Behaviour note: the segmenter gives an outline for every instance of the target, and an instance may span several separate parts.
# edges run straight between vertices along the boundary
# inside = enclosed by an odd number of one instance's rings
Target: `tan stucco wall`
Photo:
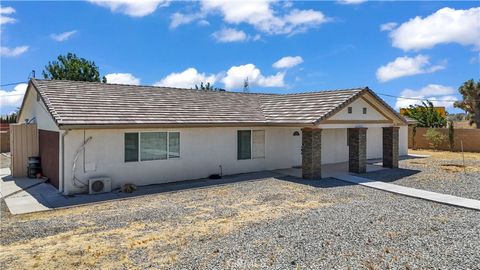
[[[381,114],[373,107],[364,100],[362,98],[358,98],[358,99],[354,101],[349,105],[338,112],[329,118],[328,120],[383,120],[387,119]],[[348,112],[348,107],[352,107],[352,112],[350,115]],[[363,115],[363,108],[367,108],[367,113]]]
[[[20,115],[18,121],[20,123],[25,123],[25,119],[31,119],[35,117],[34,123],[36,123],[39,129],[47,130],[52,131],[60,131],[51,116],[42,100],[37,101],[37,94],[33,86],[29,86],[27,90],[27,95]]]
[[[467,152],[480,152],[480,129],[454,129],[454,151],[461,151],[461,145],[463,142],[463,150]],[[431,148],[428,141],[424,135],[428,129],[428,128],[417,127],[415,139],[415,148],[424,149],[429,149]],[[436,128],[436,130],[442,133],[447,139],[440,145],[439,150],[450,150],[450,146],[448,138],[448,128]],[[413,133],[412,128],[409,128],[408,135],[408,144],[409,148],[414,148],[413,143]]]
[[[219,165],[222,165],[224,175],[284,168],[289,168],[295,165],[295,152],[300,156],[300,149],[294,149],[293,136],[293,131],[300,131],[300,128],[246,127],[237,128],[233,127],[218,128],[212,127],[206,128],[152,129],[142,129],[136,130],[132,129],[96,130],[71,130],[65,137],[65,193],[74,193],[83,190],[72,185],[72,166],[75,153],[85,138],[92,137],[91,142],[85,147],[85,158],[81,155],[77,164],[76,177],[87,183],[89,178],[99,176],[107,176],[111,178],[114,189],[125,183],[133,183],[139,185],[144,185],[208,177],[211,174],[220,173]],[[124,133],[136,131],[180,131],[180,159],[145,161],[124,163]],[[265,137],[266,157],[263,159],[237,160],[237,131],[246,129],[262,129],[266,132]],[[84,162],[86,167],[95,168],[90,171],[85,171]]]

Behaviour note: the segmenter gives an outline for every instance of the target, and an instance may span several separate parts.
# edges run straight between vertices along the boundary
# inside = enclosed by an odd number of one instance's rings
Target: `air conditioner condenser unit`
[[[98,178],[93,178],[89,179],[89,194],[98,194],[102,193],[111,192],[111,179],[107,177],[96,177]]]

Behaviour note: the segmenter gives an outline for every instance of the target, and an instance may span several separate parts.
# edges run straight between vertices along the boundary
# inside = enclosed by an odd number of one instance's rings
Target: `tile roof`
[[[231,92],[206,91],[163,87],[141,86],[58,80],[35,80],[31,81],[40,94],[52,116],[58,125],[107,125],[156,124],[160,125],[179,124],[191,125],[206,124],[263,124],[267,125],[298,124],[312,125],[335,112],[365,91],[372,91],[367,88],[362,88],[294,94],[262,94]]]

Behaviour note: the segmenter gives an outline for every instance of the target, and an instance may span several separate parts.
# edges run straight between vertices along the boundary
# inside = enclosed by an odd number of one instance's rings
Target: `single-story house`
[[[372,91],[368,87],[351,89],[290,94],[245,93],[222,91],[208,91],[162,87],[126,85],[60,80],[43,80],[31,79],[19,113],[18,122],[35,122],[38,129],[40,154],[44,173],[63,194],[71,194],[88,191],[88,180],[99,176],[111,178],[112,189],[127,183],[142,185],[203,178],[213,174],[225,175],[295,167],[301,166],[303,178],[318,179],[322,176],[322,165],[347,161],[350,172],[364,173],[367,159],[382,158],[386,167],[398,167],[398,156],[407,154],[407,124],[404,119]]]

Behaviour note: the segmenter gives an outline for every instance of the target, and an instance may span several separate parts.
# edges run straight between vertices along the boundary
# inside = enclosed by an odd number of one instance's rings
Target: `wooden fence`
[[[0,153],[10,152],[10,141],[9,128],[9,124],[7,123],[0,123]]]
[[[463,142],[463,150],[467,152],[480,152],[480,129],[454,129],[454,146],[453,151],[461,151],[461,145]],[[408,136],[408,144],[409,148],[430,149],[431,148],[427,139],[424,135],[429,128],[425,128],[417,127],[416,132],[415,138],[413,138],[413,127],[409,127]],[[434,128],[445,136],[445,141],[440,145],[439,150],[450,150],[450,146],[448,138],[448,128]]]
[[[17,177],[23,177],[27,176],[28,157],[33,156],[38,156],[39,154],[38,132],[36,124],[11,124],[10,127],[10,138],[11,160],[11,170],[12,176]]]
[[[0,153],[10,152],[10,137],[9,130],[0,130]]]

